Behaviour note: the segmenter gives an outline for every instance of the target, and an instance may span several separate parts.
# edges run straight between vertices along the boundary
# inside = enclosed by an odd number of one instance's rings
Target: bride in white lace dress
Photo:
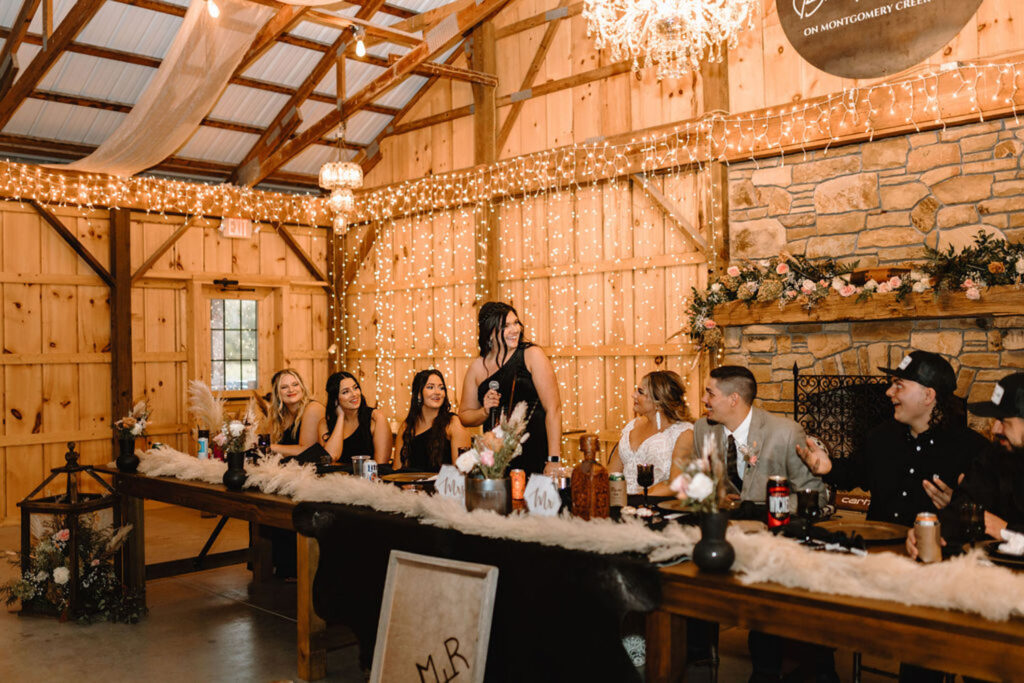
[[[637,417],[624,427],[618,446],[609,463],[609,471],[624,473],[628,494],[642,494],[643,490],[636,482],[638,464],[654,464],[654,485],[649,488],[649,494],[657,496],[674,495],[668,485],[682,470],[682,465],[691,457],[693,450],[693,426],[685,401],[685,389],[679,375],[671,371],[656,371],[645,375],[633,393],[633,408]]]

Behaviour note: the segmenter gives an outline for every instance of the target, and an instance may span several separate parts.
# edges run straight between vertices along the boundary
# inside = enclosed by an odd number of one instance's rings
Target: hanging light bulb
[[[338,188],[333,190],[328,200],[328,205],[332,211],[338,214],[348,214],[354,211],[355,206],[354,195],[351,189],[347,188]]]
[[[220,10],[218,6],[214,0],[207,0],[207,4],[206,2],[208,12],[212,18],[217,19],[220,15]]]
[[[333,229],[336,236],[344,236],[347,232],[348,224],[346,214],[337,214],[333,220]]]
[[[366,56],[366,47],[364,42],[365,32],[364,28],[357,28],[355,32],[356,44],[355,52],[357,56],[361,58]]]

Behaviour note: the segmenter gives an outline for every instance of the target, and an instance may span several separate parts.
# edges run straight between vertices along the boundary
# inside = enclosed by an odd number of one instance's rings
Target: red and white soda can
[[[767,513],[767,524],[769,528],[773,528],[789,524],[791,515],[790,508],[790,487],[786,476],[770,476],[767,481],[766,489]]]

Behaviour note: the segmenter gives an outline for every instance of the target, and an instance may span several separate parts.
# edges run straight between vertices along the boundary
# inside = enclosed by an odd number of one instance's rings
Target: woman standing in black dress
[[[393,442],[390,426],[382,411],[369,407],[362,394],[360,385],[354,376],[347,372],[341,371],[333,374],[327,380],[327,405],[325,418],[321,420],[319,429],[326,449],[334,462],[342,464],[350,463],[353,456],[368,455],[381,465],[390,461]]]
[[[409,412],[398,432],[394,468],[420,472],[438,472],[442,464],[454,464],[459,449],[470,447],[470,437],[457,416],[452,412],[443,375],[437,369],[419,371],[413,378]]]
[[[480,308],[478,323],[480,356],[473,360],[466,376],[458,416],[466,427],[482,425],[486,431],[493,428],[496,415],[510,412],[518,402],[527,401],[530,418],[526,430],[530,434],[521,455],[512,461],[511,466],[532,473],[541,473],[548,456],[560,456],[561,438],[561,407],[557,382],[552,364],[540,347],[523,339],[523,327],[515,308],[504,302],[487,302]]]

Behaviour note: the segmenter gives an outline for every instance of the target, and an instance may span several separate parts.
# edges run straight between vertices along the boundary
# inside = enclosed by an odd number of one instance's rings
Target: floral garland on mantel
[[[688,311],[688,335],[703,351],[718,346],[723,342],[722,327],[713,319],[714,307],[734,301],[769,303],[776,301],[780,309],[788,305],[798,305],[809,311],[829,296],[856,297],[855,303],[861,303],[875,295],[890,294],[900,301],[909,293],[960,291],[970,300],[979,300],[987,286],[1024,285],[1024,244],[1014,244],[980,230],[971,245],[957,251],[951,245],[945,253],[925,246],[923,263],[887,269],[895,274],[878,281],[870,277],[857,284],[854,275],[857,262],[845,264],[829,259],[812,261],[785,252],[768,260],[730,265],[724,275],[713,277],[705,291],[693,289]]]

